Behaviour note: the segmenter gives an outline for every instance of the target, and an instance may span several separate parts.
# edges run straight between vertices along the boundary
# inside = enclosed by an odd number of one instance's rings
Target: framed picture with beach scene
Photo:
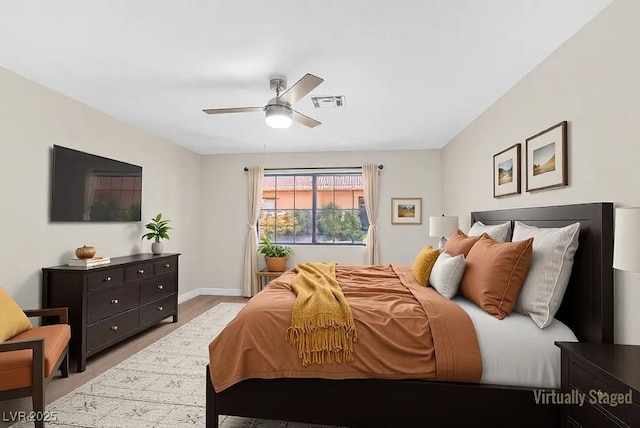
[[[521,193],[521,144],[518,143],[493,156],[494,161],[493,172],[493,194],[494,198]]]
[[[422,198],[392,198],[392,224],[422,224],[421,218]]]
[[[567,121],[563,121],[531,137],[526,140],[526,192],[534,191],[568,185],[568,179],[567,134]]]

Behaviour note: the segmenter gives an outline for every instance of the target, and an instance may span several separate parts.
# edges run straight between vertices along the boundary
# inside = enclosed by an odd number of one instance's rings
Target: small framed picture
[[[494,198],[521,193],[521,144],[518,143],[493,156],[494,163],[493,168],[493,194]]]
[[[563,121],[531,137],[526,140],[526,192],[568,185],[567,129],[567,121]]]
[[[422,204],[422,198],[392,198],[392,224],[421,224],[422,222],[421,218]]]

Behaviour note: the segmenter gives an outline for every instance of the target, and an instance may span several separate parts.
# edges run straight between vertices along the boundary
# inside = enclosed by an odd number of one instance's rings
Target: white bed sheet
[[[464,309],[472,320],[477,336],[483,363],[481,383],[510,386],[523,386],[545,388],[560,388],[561,353],[558,347],[554,345],[554,341],[577,341],[576,337],[569,327],[556,319],[546,328],[540,329],[529,316],[513,313],[501,321],[483,311],[480,307],[460,296],[452,299]]]

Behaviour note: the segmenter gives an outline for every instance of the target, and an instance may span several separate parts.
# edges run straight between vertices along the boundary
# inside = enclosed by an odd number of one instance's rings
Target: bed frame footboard
[[[558,427],[560,423],[560,407],[556,405],[536,403],[534,390],[530,388],[498,387],[490,385],[411,380],[356,379],[348,380],[302,379],[252,379],[243,381],[230,387],[219,393],[215,392],[207,374],[207,428],[218,427],[218,418],[220,414],[266,419],[342,426],[356,428],[413,426],[456,427],[481,426],[485,423],[490,423],[492,427]]]

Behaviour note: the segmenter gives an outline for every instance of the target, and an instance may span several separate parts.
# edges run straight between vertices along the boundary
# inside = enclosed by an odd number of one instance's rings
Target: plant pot
[[[264,256],[265,260],[268,271],[273,272],[281,272],[287,270],[286,265],[289,257],[272,257]]]
[[[163,252],[163,243],[161,242],[153,242],[151,248],[152,254],[157,255],[161,255]]]

